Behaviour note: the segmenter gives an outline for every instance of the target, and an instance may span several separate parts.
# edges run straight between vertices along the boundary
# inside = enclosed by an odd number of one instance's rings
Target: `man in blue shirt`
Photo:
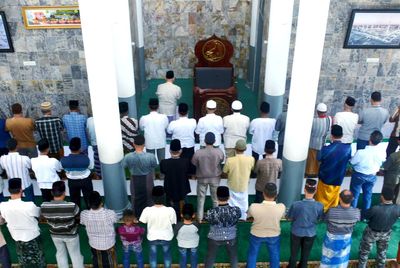
[[[67,133],[67,139],[70,140],[75,137],[80,138],[81,142],[81,149],[82,153],[87,154],[88,142],[87,143],[86,130],[87,116],[79,113],[79,102],[76,100],[70,100],[69,105],[70,113],[63,116],[62,120]]]
[[[300,262],[298,267],[302,268],[306,268],[309,255],[311,251],[316,235],[316,228],[318,220],[323,216],[323,206],[320,202],[316,202],[313,198],[317,188],[317,181],[312,179],[307,179],[304,190],[305,198],[304,200],[294,202],[290,208],[287,215],[288,220],[293,220],[291,234],[291,254],[288,268],[295,268],[296,266],[297,253],[301,248],[301,255]]]

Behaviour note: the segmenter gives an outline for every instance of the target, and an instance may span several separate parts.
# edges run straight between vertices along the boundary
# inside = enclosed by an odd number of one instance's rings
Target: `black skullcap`
[[[265,143],[265,151],[268,150],[275,150],[275,142],[272,140],[267,140]]]
[[[134,137],[134,144],[140,146],[144,145],[145,143],[145,139],[143,135],[138,135]]]
[[[162,186],[154,186],[152,190],[152,196],[155,197],[161,197],[165,194],[164,187]]]
[[[149,101],[149,106],[158,106],[159,104],[159,100],[156,98],[150,98]]]
[[[175,139],[171,141],[170,146],[170,151],[177,152],[181,150],[181,145],[180,140],[176,139]]]
[[[215,136],[213,132],[207,132],[205,136],[204,142],[207,144],[211,145],[215,143]]]
[[[129,111],[129,107],[127,102],[120,102],[119,105],[119,113],[122,114],[127,113]]]
[[[81,147],[81,139],[79,137],[75,137],[70,140],[70,142],[69,147],[71,151],[78,151]]]
[[[187,104],[185,103],[180,103],[178,106],[178,110],[179,114],[183,114],[183,115],[187,114],[189,108]]]
[[[332,126],[331,130],[331,134],[333,137],[337,137],[339,138],[343,136],[343,130],[341,126],[336,124]]]
[[[307,180],[306,178],[306,182],[305,184],[312,187],[316,187],[317,183],[318,182],[314,179],[312,179],[308,178]]]
[[[381,194],[386,201],[392,201],[394,198],[395,193],[393,188],[387,187],[383,187],[382,192]]]
[[[174,78],[174,72],[171,70],[170,70],[166,72],[166,79],[170,79]]]
[[[217,189],[217,197],[220,198],[229,198],[230,194],[229,192],[229,188],[225,186],[219,186]]]
[[[77,100],[70,100],[69,102],[69,106],[72,107],[78,107],[79,105],[79,101]]]
[[[354,107],[356,102],[356,101],[353,97],[349,96],[348,96],[345,101],[345,104],[351,107]]]
[[[260,110],[263,114],[264,113],[268,114],[270,111],[270,107],[269,103],[265,102],[262,102],[260,106]]]
[[[8,184],[8,188],[10,193],[15,193],[22,189],[22,182],[20,178],[11,178],[10,180],[9,178]]]

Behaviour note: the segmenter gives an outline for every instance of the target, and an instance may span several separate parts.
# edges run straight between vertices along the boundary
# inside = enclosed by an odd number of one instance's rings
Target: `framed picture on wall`
[[[63,28],[80,28],[81,24],[79,8],[78,6],[23,6],[22,9],[24,24],[26,29],[40,29]]]
[[[352,12],[350,21],[345,39],[344,48],[400,48],[400,9],[354,9]]]
[[[2,11],[0,11],[0,52],[14,52],[14,49],[12,43],[11,38],[6,19],[5,13]]]

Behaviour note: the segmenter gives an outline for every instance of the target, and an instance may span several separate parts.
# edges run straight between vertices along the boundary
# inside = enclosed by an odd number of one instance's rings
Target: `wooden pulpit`
[[[196,120],[197,120],[206,114],[206,102],[210,99],[217,101],[217,109],[216,114],[223,116],[227,115],[231,113],[230,105],[236,98],[236,89],[234,85],[234,69],[230,61],[233,54],[233,45],[227,40],[213,35],[212,37],[198,42],[195,47],[195,54],[198,60],[194,68],[194,85],[193,94],[194,116]]]

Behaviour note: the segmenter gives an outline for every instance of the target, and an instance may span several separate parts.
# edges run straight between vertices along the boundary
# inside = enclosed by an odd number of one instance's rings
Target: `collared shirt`
[[[90,175],[91,171],[89,170],[93,168],[93,166],[89,159],[87,155],[81,154],[71,154],[62,158],[60,161],[62,166],[66,173],[67,178],[70,179],[84,179],[86,178]]]
[[[164,240],[169,241],[173,239],[174,234],[172,225],[177,223],[175,210],[171,207],[161,206],[152,206],[150,207],[146,207],[143,211],[140,217],[139,221],[143,223],[147,224],[147,238],[149,241],[160,240]]]
[[[264,147],[265,149],[265,144],[266,140],[271,140],[273,137],[273,133],[275,128],[276,120],[272,118],[256,118],[251,121],[249,129],[249,134],[253,135],[252,140],[252,150],[257,153],[261,155],[265,153]]]
[[[94,121],[93,117],[89,117],[87,120],[86,128],[88,136],[90,143],[90,145],[95,146],[97,146],[96,134],[95,132]]]
[[[95,210],[91,209],[82,211],[80,215],[80,223],[86,227],[86,231],[89,239],[89,245],[93,248],[99,250],[107,250],[115,245],[115,234],[116,236],[114,225],[118,220],[117,214],[113,210],[102,208]]]
[[[326,184],[340,186],[343,181],[348,163],[351,157],[351,144],[345,144],[339,141],[335,141],[330,144],[322,147],[317,157],[320,162],[320,165],[318,177]]]
[[[313,121],[311,133],[310,140],[309,148],[317,150],[320,150],[324,144],[325,143],[326,137],[330,130],[331,124],[331,118],[328,116],[322,118],[318,117],[314,118]]]
[[[255,161],[253,157],[241,154],[235,155],[237,156],[227,158],[226,162],[223,169],[223,172],[228,174],[228,185],[230,189],[235,192],[243,192],[247,191],[250,177],[251,170],[254,168],[254,163]]]
[[[168,127],[167,132],[172,135],[172,139],[176,139],[180,140],[182,149],[183,148],[189,148],[194,147],[195,143],[194,132],[196,128],[196,120],[191,118],[190,120],[187,116],[182,117],[182,116],[176,120],[171,122]]]
[[[181,89],[180,87],[170,82],[168,82],[158,85],[157,89],[156,94],[159,100],[159,112],[168,116],[175,115],[176,113],[176,108],[177,102],[181,97],[182,96]]]
[[[137,120],[133,118],[129,118],[128,116],[123,116],[120,120],[121,126],[121,130],[123,146],[125,151],[129,151],[133,150],[134,138],[138,133],[138,124]]]
[[[166,144],[166,130],[168,126],[168,119],[166,115],[153,111],[146,115],[142,116],[139,121],[140,129],[144,131],[145,141],[145,147],[148,149],[156,149],[165,148]]]
[[[348,112],[344,111],[343,112],[339,112],[335,114],[334,120],[334,124],[337,124],[341,126],[343,130],[343,136],[341,140],[344,143],[352,143],[354,138],[354,131],[358,123],[358,114],[352,112]]]
[[[1,156],[0,160],[0,164],[4,170],[6,170],[7,175],[9,179],[12,178],[21,178],[22,184],[22,188],[23,190],[28,187],[32,185],[32,182],[29,174],[29,170],[31,167],[31,160],[26,156],[21,155],[17,152],[10,152],[6,155]]]
[[[207,183],[218,182],[220,178],[222,172],[221,165],[224,159],[224,155],[221,149],[217,148],[207,147],[196,151],[191,160],[193,165],[196,166],[196,178],[200,181],[198,182]]]
[[[275,237],[280,235],[281,230],[280,225],[280,221],[285,214],[285,205],[281,203],[278,204],[274,201],[265,201],[265,200],[261,203],[253,203],[249,208],[248,212],[248,216],[254,218],[250,233],[255,236],[260,237]]]
[[[389,112],[385,109],[383,108],[379,105],[375,105],[363,110],[360,114],[359,117],[359,122],[361,126],[358,132],[358,139],[368,141],[372,132],[376,130],[381,131],[381,129],[385,122],[388,120],[389,116]]]
[[[328,232],[334,235],[338,235],[351,234],[355,225],[360,219],[360,210],[352,207],[344,208],[339,205],[339,206],[329,209],[325,215],[324,219],[327,223]]]
[[[389,203],[382,203],[371,208],[365,213],[365,217],[368,221],[368,226],[374,231],[382,232],[386,232],[390,231],[392,227],[400,216],[400,206],[391,202]]]
[[[19,199],[10,199],[9,201],[0,203],[0,213],[7,223],[8,229],[13,239],[17,241],[27,242],[32,240],[40,235],[40,231],[37,219],[40,214],[40,208],[36,206],[33,202],[26,202]]]
[[[223,124],[225,129],[224,134],[224,144],[225,148],[235,148],[236,142],[237,140],[242,139],[246,140],[247,139],[247,135],[246,134],[250,124],[250,120],[248,116],[243,115],[239,112],[235,112],[234,114],[228,115],[223,118]]]
[[[294,202],[288,211],[287,218],[293,221],[292,226],[291,232],[295,235],[299,237],[312,237],[316,235],[316,227],[319,219],[323,218],[323,205],[319,202],[318,202],[313,199],[302,199],[304,200]]]
[[[210,225],[210,230],[208,234],[208,238],[217,241],[222,241],[231,240],[236,238],[237,227],[237,223],[241,216],[241,211],[239,207],[234,206],[230,206],[227,204],[225,204],[208,210],[205,216],[206,221],[208,221]]]
[[[351,163],[355,171],[366,175],[375,175],[376,172],[378,172],[382,164],[386,160],[386,156],[385,152],[380,150],[377,146],[371,146],[367,145],[364,149],[358,150],[349,163]]]
[[[82,151],[86,150],[88,146],[87,142],[86,133],[86,128],[87,116],[79,113],[77,112],[70,112],[70,113],[63,116],[62,120],[65,128],[67,132],[67,137],[69,142],[73,137],[79,137],[81,140],[81,147]]]
[[[145,152],[141,152],[139,153],[135,151],[136,152],[132,152],[125,155],[123,160],[122,161],[122,166],[125,168],[129,168],[130,174],[133,175],[139,176],[144,175],[146,175],[154,171],[154,169],[157,165],[157,162],[154,154],[149,153]]]
[[[31,148],[36,146],[33,133],[34,131],[34,123],[32,119],[31,118],[17,117],[6,119],[5,130],[10,132],[14,138],[18,141],[18,148]]]
[[[278,138],[278,145],[283,145],[284,139],[286,122],[287,112],[282,112],[278,117],[276,121],[275,127],[275,131],[279,131]]]
[[[52,236],[61,238],[74,236],[78,234],[78,222],[76,221],[76,217],[79,213],[79,208],[74,202],[60,201],[53,200],[49,202],[43,202],[41,206],[41,214],[47,221],[50,227],[49,230]]]
[[[254,171],[257,175],[257,178],[255,187],[257,191],[263,192],[266,183],[271,182],[276,184],[279,172],[283,171],[282,170],[282,161],[283,160],[274,158],[273,156],[267,155],[264,159],[260,160],[257,161]]]
[[[59,161],[54,158],[50,158],[46,155],[40,155],[37,157],[31,159],[32,169],[35,173],[36,178],[38,185],[40,189],[52,189],[52,185],[55,181],[59,181],[60,179],[59,175],[56,173],[61,171],[62,167]]]
[[[40,118],[35,121],[35,126],[41,138],[45,138],[48,140],[50,147],[50,153],[58,153],[61,148],[63,147],[62,140],[61,132],[63,129],[63,125],[61,119],[58,117],[49,116],[45,116]]]
[[[11,138],[10,134],[5,130],[5,126],[6,120],[4,119],[0,119],[0,148],[6,148],[7,141]]]
[[[201,146],[205,146],[205,144],[204,139],[207,132],[212,132],[215,136],[215,141],[214,146],[218,147],[221,143],[221,135],[224,132],[223,121],[222,117],[217,115],[213,113],[209,114],[207,114],[199,119],[195,132],[200,135],[199,136],[200,140],[200,144]]]

